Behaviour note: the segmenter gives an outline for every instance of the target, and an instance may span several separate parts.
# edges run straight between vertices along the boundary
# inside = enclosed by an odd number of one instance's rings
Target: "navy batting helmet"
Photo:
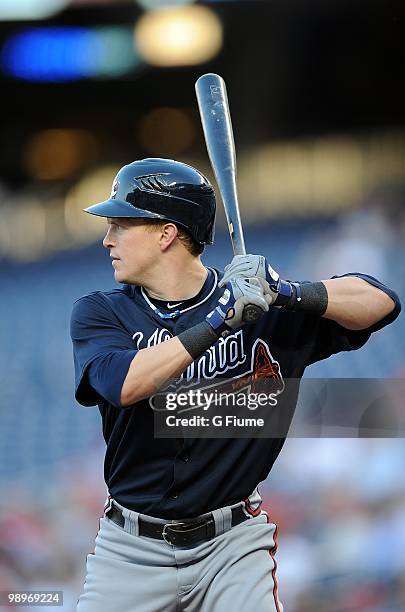
[[[214,190],[207,178],[191,166],[174,160],[155,158],[148,158],[128,164],[121,168],[114,180],[109,200],[85,208],[86,212],[99,216],[113,218],[137,218],[158,219],[171,221],[186,229],[198,244],[212,244],[213,240],[216,203]]]

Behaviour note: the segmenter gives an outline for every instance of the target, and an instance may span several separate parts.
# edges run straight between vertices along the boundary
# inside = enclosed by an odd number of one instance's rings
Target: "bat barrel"
[[[210,160],[221,195],[223,202],[231,238],[234,254],[242,254],[246,253],[240,216],[236,182],[236,159],[234,139],[225,82],[218,74],[209,73],[201,76],[197,81],[195,87],[205,139]]]
[[[236,180],[236,153],[226,88],[224,80],[218,74],[208,73],[200,77],[195,84],[197,98],[205,139],[209,156],[223,201],[234,253],[236,255],[244,255],[246,252],[239,209]],[[243,320],[251,323],[258,320],[263,314],[262,310],[254,304],[248,304],[244,307]]]

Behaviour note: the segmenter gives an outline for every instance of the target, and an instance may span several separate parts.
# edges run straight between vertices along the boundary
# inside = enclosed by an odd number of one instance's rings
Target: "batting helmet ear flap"
[[[118,217],[160,219],[174,222],[185,228],[198,244],[212,244],[213,240],[216,206],[215,193],[212,186],[206,177],[193,167],[177,161],[158,158],[147,158],[127,165],[120,169],[113,182],[110,198],[104,201],[86,208],[86,212],[99,216],[114,218]]]

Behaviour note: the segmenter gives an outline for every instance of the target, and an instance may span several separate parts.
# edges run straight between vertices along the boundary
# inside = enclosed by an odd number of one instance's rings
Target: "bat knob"
[[[264,313],[264,311],[258,306],[251,304],[249,304],[244,307],[242,318],[243,322],[247,323],[251,323],[255,322],[261,318]]]

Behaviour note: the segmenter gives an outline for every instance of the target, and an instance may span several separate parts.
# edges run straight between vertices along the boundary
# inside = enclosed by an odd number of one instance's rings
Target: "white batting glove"
[[[258,278],[263,288],[267,303],[271,305],[276,301],[279,293],[281,280],[278,273],[273,269],[264,256],[248,254],[246,255],[237,255],[232,259],[231,263],[225,266],[225,273],[218,286],[223,286],[227,283],[229,278],[234,277],[244,277],[242,278],[254,277]]]

